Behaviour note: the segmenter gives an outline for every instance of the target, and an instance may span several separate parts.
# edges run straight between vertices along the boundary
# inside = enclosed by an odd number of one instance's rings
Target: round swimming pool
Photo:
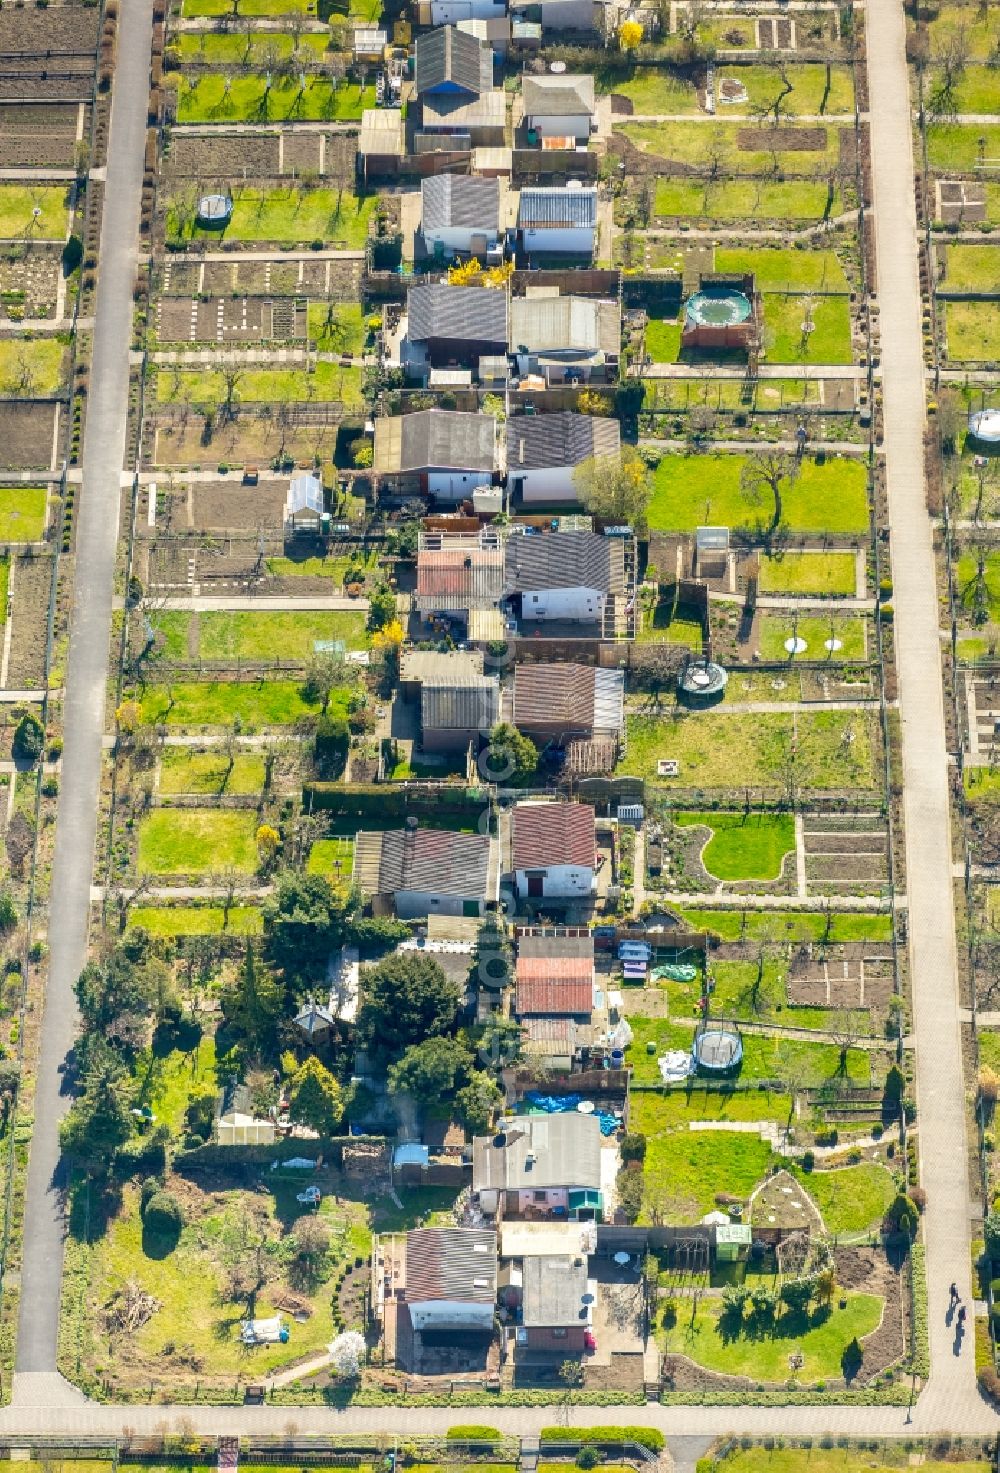
[[[751,304],[749,298],[743,293],[735,290],[723,289],[716,291],[705,289],[693,295],[686,304],[686,316],[693,323],[714,326],[733,326],[745,322],[751,315]]]

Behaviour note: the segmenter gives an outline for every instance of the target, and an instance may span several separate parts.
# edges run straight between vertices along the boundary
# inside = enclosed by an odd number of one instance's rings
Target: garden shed
[[[752,1241],[752,1230],[750,1224],[737,1223],[717,1224],[715,1231],[715,1239],[716,1261],[722,1263],[730,1263],[738,1261],[749,1252]]]

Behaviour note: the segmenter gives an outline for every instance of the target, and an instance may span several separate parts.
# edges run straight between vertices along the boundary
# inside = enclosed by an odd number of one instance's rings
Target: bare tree
[[[764,449],[748,456],[741,473],[741,492],[751,506],[760,507],[768,498],[772,504],[768,524],[757,529],[766,546],[770,545],[783,524],[783,492],[795,482],[799,472],[799,464],[795,457],[782,450]]]

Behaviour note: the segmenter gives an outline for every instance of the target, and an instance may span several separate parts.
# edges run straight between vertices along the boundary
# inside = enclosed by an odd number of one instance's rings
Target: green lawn
[[[318,705],[305,702],[299,683],[288,681],[261,681],[257,682],[178,682],[169,687],[159,686],[149,688],[141,701],[143,718],[148,723],[176,726],[229,726],[238,715],[245,731],[253,727],[290,725],[317,713]],[[345,707],[347,691],[330,704],[334,710]]]
[[[355,410],[364,404],[361,368],[320,361],[308,369],[285,368],[241,370],[233,384],[233,404],[250,403],[334,402]],[[160,403],[193,404],[207,412],[218,410],[227,400],[228,386],[222,373],[214,370],[181,370],[161,368],[157,374],[157,397]]]
[[[130,1340],[128,1355],[116,1369],[124,1378],[145,1376],[154,1366],[166,1385],[191,1385],[190,1357],[197,1357],[202,1385],[224,1383],[228,1391],[236,1377],[247,1374],[248,1356],[239,1339],[239,1322],[244,1316],[246,1304],[222,1298],[224,1243],[237,1238],[252,1199],[253,1212],[270,1219],[272,1234],[280,1234],[275,1194],[249,1196],[238,1190],[216,1190],[209,1196],[198,1195],[197,1215],[183,1230],[172,1252],[146,1240],[139,1211],[138,1191],[129,1185],[104,1234],[91,1245],[89,1322],[98,1323],[98,1305],[106,1303],[122,1285],[133,1280],[161,1306]],[[322,1205],[321,1214],[334,1225],[335,1246],[328,1271],[309,1297],[311,1312],[302,1322],[290,1319],[286,1306],[284,1314],[292,1332],[288,1343],[256,1347],[251,1360],[253,1374],[263,1377],[300,1357],[320,1354],[333,1336],[333,1275],[348,1253],[366,1252],[365,1209],[352,1203],[345,1207],[327,1196]],[[272,1270],[254,1305],[258,1317],[274,1315],[287,1295],[285,1276]],[[282,1215],[290,1217],[299,1213],[291,1190]],[[190,1217],[194,1211],[187,1193],[184,1200]],[[350,1223],[340,1223],[349,1213]]]
[[[948,359],[956,361],[995,361],[1000,359],[1000,314],[993,303],[962,301],[946,301],[944,307]]]
[[[757,880],[769,881],[780,877],[784,856],[795,848],[795,822],[791,815],[754,812],[747,815],[740,813],[720,813],[678,812],[673,815],[674,822],[681,827],[698,827],[709,830],[711,835],[702,852],[702,862],[711,875],[722,881]]]
[[[700,405],[719,411],[748,410],[773,411],[807,407],[821,409],[821,384],[819,380],[759,378],[748,393],[744,379],[690,378],[669,377],[644,380],[644,410],[685,411]]]
[[[848,615],[803,615],[791,611],[779,613],[765,613],[760,618],[758,642],[761,658],[767,662],[800,659],[812,661],[823,660],[838,662],[864,660],[866,656],[866,622],[863,617]],[[786,641],[794,637],[805,641],[806,649],[796,656],[785,648]],[[840,641],[841,649],[827,650],[824,645],[831,640]]]
[[[861,1087],[868,1087],[871,1082],[871,1066],[868,1052],[859,1048],[849,1048],[844,1071],[840,1067],[840,1050],[837,1045],[796,1039],[777,1038],[759,1034],[744,1034],[743,1039],[743,1059],[739,1077],[743,1080],[780,1079],[797,1088],[808,1087],[816,1088],[842,1080]]]
[[[215,660],[253,659],[258,660],[282,659],[307,661],[313,654],[316,643],[343,642],[349,651],[366,648],[365,614],[361,612],[335,611],[312,611],[212,612],[200,615],[199,653],[203,658]]]
[[[890,943],[892,938],[892,918],[889,914],[873,913],[831,912],[829,934],[826,914],[796,911],[773,911],[708,909],[702,910],[684,907],[680,913],[693,929],[709,931],[726,941],[735,941],[745,937],[752,940],[762,935],[790,941],[806,940],[819,941],[826,939],[834,943],[863,940]]]
[[[347,879],[353,874],[353,840],[346,837],[334,837],[335,838],[317,840],[311,845],[306,868],[309,873]]]
[[[815,1201],[829,1233],[841,1235],[861,1234],[877,1228],[897,1192],[897,1185],[890,1171],[877,1163],[866,1163],[830,1170],[818,1170],[808,1173],[793,1168],[794,1173]]]
[[[613,93],[625,96],[633,102],[634,112],[639,115],[698,113],[700,109],[697,90],[691,81],[675,72],[651,66],[636,66],[628,69],[608,68],[598,72],[597,78],[598,90],[603,93]]]
[[[764,146],[745,149],[740,146],[740,135],[754,144],[756,125],[743,122],[700,122],[696,125],[685,122],[616,123],[615,130],[625,135],[638,150],[651,156],[697,168],[706,168],[716,161],[720,169],[746,176],[769,175],[776,168],[788,174],[827,179],[835,173],[839,158],[839,138],[837,129],[823,125],[807,125],[822,136],[823,144],[819,149],[793,149],[772,151]]]
[[[874,1332],[881,1320],[884,1302],[881,1297],[844,1291],[829,1307],[815,1307],[809,1312],[785,1313],[766,1326],[748,1317],[735,1330],[710,1302],[690,1312],[684,1303],[675,1326],[659,1336],[665,1349],[688,1356],[698,1364],[724,1375],[743,1375],[758,1381],[785,1384],[793,1374],[798,1381],[828,1380],[842,1375],[841,1357],[848,1343]],[[803,1357],[801,1368],[792,1373],[789,1357],[794,1353]],[[846,1299],[846,1307],[840,1308],[840,1299]]]
[[[696,1222],[715,1207],[717,1192],[746,1198],[766,1173],[774,1158],[769,1145],[756,1135],[733,1132],[692,1132],[682,1124],[662,1131],[657,1113],[661,1098],[657,1093],[635,1092],[630,1100],[630,1128],[647,1136],[644,1176],[650,1195],[655,1194],[659,1217],[669,1222],[683,1224]]]
[[[707,453],[696,455],[665,454],[653,474],[653,492],[648,515],[651,530],[691,532],[701,524],[719,524],[734,527],[753,521],[762,513],[750,503],[741,486],[741,473],[746,456]],[[811,459],[805,460],[795,481],[782,492],[783,518],[792,532],[865,533],[868,529],[867,471],[861,459],[832,458],[821,464]]]
[[[28,185],[0,183],[0,239],[14,239],[63,240],[67,232],[68,191],[65,185]]]
[[[977,1032],[979,1050],[980,1064],[985,1067],[991,1068],[996,1072],[1000,1072],[1000,1031],[981,1028]]]
[[[233,34],[210,31],[194,32],[181,31],[171,42],[183,61],[207,64],[229,65],[244,64],[258,66],[289,59],[298,51],[308,63],[325,54],[330,42],[329,32],[305,32],[299,36],[275,31],[255,31]]]
[[[890,1473],[913,1466],[912,1457],[920,1457],[922,1473],[987,1473],[988,1464],[981,1461],[939,1460],[923,1454],[912,1454],[902,1439],[895,1443],[886,1440],[866,1447],[860,1441],[836,1448],[822,1446],[818,1439],[811,1439],[812,1446],[799,1448],[757,1445],[745,1450],[732,1443],[733,1451],[716,1462],[718,1473]],[[965,14],[975,13],[966,7]]]
[[[172,938],[194,935],[218,935],[224,932],[234,935],[260,935],[263,930],[263,914],[259,907],[233,906],[229,912],[227,925],[225,913],[220,906],[192,905],[151,906],[135,907],[129,913],[129,926],[145,928],[152,936]]]
[[[787,66],[786,72],[793,89],[785,98],[784,115],[805,115],[833,115],[854,114],[854,90],[850,69],[844,65],[832,65],[828,79],[826,66],[819,63],[794,63]],[[784,82],[777,67],[757,64],[737,65],[722,62],[716,64],[717,88],[726,77],[742,82],[749,94],[748,102],[741,104],[722,104],[719,110],[725,116],[745,114],[759,107],[765,107],[784,91]]]
[[[668,319],[651,317],[646,325],[645,340],[646,351],[654,362],[671,363],[678,361],[680,355],[682,323],[678,317]]]
[[[755,786],[781,790],[792,783],[801,788],[830,789],[844,787],[871,790],[875,785],[874,759],[878,737],[872,712],[800,712],[797,717],[782,713],[745,714],[722,711],[691,713],[678,711],[666,716],[628,716],[628,750],[621,770],[668,785],[710,789]],[[678,778],[658,777],[657,759],[671,757],[681,762]],[[797,746],[793,756],[793,738],[797,735]]]
[[[791,595],[795,594],[816,595],[854,596],[856,588],[856,558],[852,552],[787,552],[779,556],[762,555],[760,560],[759,591],[763,594]]]
[[[801,296],[772,294],[764,296],[764,342],[768,361],[776,364],[797,363],[840,365],[850,364],[853,358],[849,299],[845,296],[818,296],[810,299],[811,305]]]
[[[704,635],[701,621],[685,612],[684,605],[676,609],[672,600],[664,599],[652,604],[644,600],[641,607],[642,625],[637,637],[637,643],[654,643],[663,642],[683,645],[697,652],[701,652]]]
[[[995,620],[1000,612],[1000,549],[992,549],[987,553],[983,573],[983,592],[990,617]],[[963,604],[971,613],[975,602],[978,559],[972,552],[963,552],[958,559],[956,592]]]
[[[308,335],[319,351],[357,356],[362,353],[365,340],[364,315],[361,303],[334,303],[331,299],[329,303],[311,302],[308,308]]]
[[[811,221],[836,216],[844,209],[839,191],[832,182],[795,181],[779,183],[738,179],[714,182],[677,178],[662,178],[657,181],[654,205],[655,214],[662,217],[697,218],[707,220],[742,220]]]
[[[189,1095],[216,1091],[218,1087],[215,1042],[213,1035],[201,1034],[195,1047],[189,1051],[174,1049],[164,1055],[148,1049],[137,1061],[136,1074],[139,1087],[137,1104],[152,1106],[158,1123],[165,1123],[175,1136],[182,1132]]]
[[[360,121],[363,109],[375,107],[375,88],[350,82],[335,85],[324,77],[313,75],[272,76],[270,83],[260,73],[243,76],[226,73],[199,73],[183,77],[174,74],[166,79],[168,85],[176,85],[178,93],[178,122],[183,123],[229,123],[238,122],[269,123],[281,121]]]
[[[764,247],[752,249],[717,247],[715,251],[715,268],[717,272],[754,273],[757,290],[763,292],[819,291],[841,293],[849,293],[849,283],[841,260],[833,250],[783,247]]]
[[[369,220],[376,203],[375,195],[359,197],[349,190],[340,190],[325,186],[309,188],[297,184],[266,189],[236,186],[233,213],[225,231],[202,231],[194,225],[193,207],[196,202],[192,197],[183,214],[179,212],[177,200],[167,211],[167,234],[181,238],[226,238],[238,240],[258,240],[297,245],[316,239],[326,244],[341,243],[347,248],[362,248],[367,237]]]
[[[156,809],[145,817],[140,824],[137,867],[139,872],[160,875],[206,874],[231,868],[248,875],[258,867],[255,835],[258,824],[256,813],[243,810]]]
[[[963,779],[966,796],[969,802],[973,804],[995,805],[1000,803],[1000,769],[990,766],[981,766],[975,767],[965,766],[963,773]]]
[[[238,14],[245,17],[264,17],[271,18],[294,14],[316,15],[316,0],[236,0],[236,9]],[[234,9],[233,0],[182,0],[181,14],[185,17],[207,17],[211,18],[231,15]]]
[[[47,489],[43,486],[0,486],[0,543],[24,543],[41,541],[44,535],[47,517]]]
[[[953,88],[954,111],[958,114],[982,115],[997,114],[1000,110],[997,88],[995,67],[971,64],[965,67]],[[940,93],[941,71],[932,66],[925,76],[925,96],[933,108],[935,97]]]
[[[927,129],[928,159],[930,168],[935,171],[975,174],[981,159],[994,159],[1000,156],[1000,124],[966,123],[942,123],[932,123]]]
[[[267,559],[267,570],[275,577],[307,576],[328,578],[342,585],[347,569],[354,563],[362,565],[370,572],[378,568],[379,555],[376,549],[368,549],[366,554],[359,544],[356,555],[349,557],[345,555],[276,557]]]
[[[957,244],[946,246],[946,270],[942,285],[955,290],[1000,291],[1000,246]]]
[[[45,396],[55,394],[62,382],[66,348],[57,335],[48,335],[44,337],[28,337],[22,336],[0,340],[0,393],[20,397]]]
[[[940,53],[943,47],[961,33],[962,48],[971,60],[985,61],[991,56],[998,40],[995,8],[988,5],[945,3],[934,7],[922,24],[926,28],[932,56]]]
[[[254,752],[238,753],[230,764],[228,757],[221,751],[200,752],[184,747],[165,747],[161,755],[158,788],[161,795],[186,794],[217,796],[224,794],[256,794],[262,790],[265,776],[264,758]]]

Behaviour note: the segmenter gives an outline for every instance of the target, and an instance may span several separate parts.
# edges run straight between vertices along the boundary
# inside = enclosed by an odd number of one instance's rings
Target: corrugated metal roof
[[[482,676],[477,678],[466,678],[460,682],[443,684],[425,682],[421,689],[421,718],[423,730],[489,731],[497,723],[499,706],[499,680],[495,677]]]
[[[580,1022],[569,1016],[532,1016],[524,1019],[522,1023],[523,1048],[525,1052],[546,1056],[573,1054],[576,1050],[592,1043],[594,1032],[592,1024]]]
[[[418,37],[415,44],[415,86],[418,95],[440,88],[458,89],[476,95],[492,86],[493,61],[491,48],[474,37],[449,25],[438,28]]]
[[[522,346],[534,353],[569,351],[592,354],[601,353],[615,357],[620,353],[621,333],[620,310],[617,302],[569,296],[513,298],[510,310],[510,340],[512,352]],[[545,420],[555,416],[538,416]]]
[[[508,338],[507,295],[503,289],[474,286],[459,286],[440,282],[415,285],[410,289],[407,302],[408,321],[407,336],[411,342],[438,340],[495,344],[505,350]]]
[[[625,592],[624,548],[621,540],[586,532],[554,532],[532,537],[513,537],[508,539],[505,550],[505,588],[511,593],[546,589],[584,587],[610,594]]]
[[[496,1299],[497,1241],[496,1232],[482,1228],[457,1228],[422,1228],[409,1230],[406,1242],[406,1300],[410,1303],[444,1300],[490,1304]]]
[[[519,228],[597,227],[597,188],[532,187],[521,190],[518,217]]]
[[[426,611],[483,608],[493,610],[502,594],[504,582],[503,553],[500,548],[465,549],[444,548],[440,549],[419,549],[417,557],[416,608]]]
[[[516,1012],[519,1016],[532,1015],[547,1015],[588,1016],[593,1012],[594,998],[593,966],[583,958],[563,957],[552,958],[519,956],[516,965]]]
[[[506,121],[506,95],[502,89],[491,89],[481,93],[478,97],[450,96],[436,94],[425,97],[422,102],[422,126],[426,135],[439,130],[446,130],[450,133],[465,132],[474,129],[503,129]]]
[[[490,837],[486,835],[471,835],[444,830],[414,829],[384,831],[379,837],[381,841],[377,890],[370,892],[389,896],[399,891],[412,891],[481,900],[487,893],[489,881]]]
[[[517,665],[514,678],[513,723],[521,730],[530,734],[533,729],[558,730],[566,735],[588,733],[593,730],[595,675],[594,667],[575,664],[541,664]]]
[[[359,155],[389,157],[403,155],[405,146],[402,113],[400,109],[367,109],[363,112],[358,144]]]
[[[599,1189],[601,1184],[601,1137],[599,1123],[593,1115],[561,1114],[518,1117],[504,1133],[493,1136],[476,1137],[473,1144],[473,1191],[566,1187]]]
[[[542,869],[549,866],[569,865],[593,868],[596,860],[596,831],[594,810],[588,805],[572,803],[538,803],[517,804],[513,810],[512,833],[512,863],[514,870]]]
[[[526,117],[554,117],[593,114],[595,109],[595,87],[593,75],[553,74],[541,76],[525,76],[522,86],[523,109]]]
[[[424,232],[447,228],[467,228],[495,238],[499,228],[499,179],[443,174],[424,179],[421,185],[422,206],[421,219]]]
[[[380,474],[454,469],[484,472],[488,478],[494,470],[496,461],[496,421],[492,416],[439,409],[429,409],[402,416],[382,416],[375,421],[373,470]]]
[[[515,477],[519,471],[543,468],[574,467],[592,457],[611,458],[620,456],[620,425],[617,419],[561,411],[549,414],[516,416],[507,422],[508,469]],[[524,340],[515,336],[520,316],[512,314],[515,343]]]
[[[594,734],[618,734],[624,725],[624,705],[625,675],[623,670],[599,669],[595,671],[594,706]]]

